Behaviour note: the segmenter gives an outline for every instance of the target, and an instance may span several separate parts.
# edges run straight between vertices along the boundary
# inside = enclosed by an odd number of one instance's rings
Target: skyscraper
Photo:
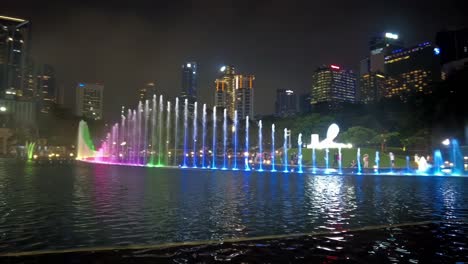
[[[375,102],[379,100],[385,96],[386,92],[385,81],[385,76],[381,73],[369,72],[364,74],[359,77],[359,87],[357,95],[358,101],[368,104],[367,103]]]
[[[333,108],[336,104],[345,102],[354,103],[356,99],[356,78],[354,73],[350,70],[346,70],[336,65],[332,65],[328,66],[324,66],[320,67],[314,72],[313,77],[311,95],[311,104],[314,105],[323,104]]]
[[[151,100],[156,93],[156,89],[155,82],[147,82],[142,88],[138,90],[138,100],[142,102],[144,102],[147,100]]]
[[[182,65],[182,87],[181,96],[182,100],[187,99],[188,99],[188,101],[192,103],[196,101],[197,100],[198,68],[198,63],[193,61],[189,62],[187,62]]]
[[[288,89],[277,89],[276,91],[275,114],[277,116],[283,117],[296,115],[299,111],[299,103],[297,98],[297,94],[292,90]]]
[[[369,57],[369,72],[377,72],[384,73],[385,60],[385,56],[387,56],[391,51],[403,48],[404,45],[397,34],[387,32],[381,33],[371,38],[369,42],[369,48],[370,52]]]
[[[104,86],[99,84],[83,83],[78,83],[76,90],[76,115],[87,119],[94,120],[98,120],[102,119],[103,107],[103,94]]]
[[[0,16],[0,93],[2,97],[7,89],[18,96],[22,95],[24,85],[26,62],[29,56],[30,34],[30,22],[23,19],[4,16]]]
[[[249,116],[252,120],[254,116],[254,98],[253,83],[255,79],[254,75],[248,75],[236,74],[233,66],[224,66],[220,68],[221,76],[215,80],[215,106],[226,108],[229,115],[232,119],[234,116],[234,111],[237,110],[239,119],[243,119]]]
[[[410,48],[394,50],[391,55],[385,56],[386,90],[386,96],[389,97],[397,96],[404,100],[405,100],[409,93],[417,92],[430,93],[431,91],[429,88],[431,83],[439,81],[441,76],[441,70],[440,66],[439,53],[435,47],[429,42],[425,42]]]
[[[450,30],[438,32],[436,35],[436,50],[440,55],[440,61],[442,65],[443,78],[452,72],[452,71],[460,69],[468,65],[468,28],[463,28],[455,30]]]

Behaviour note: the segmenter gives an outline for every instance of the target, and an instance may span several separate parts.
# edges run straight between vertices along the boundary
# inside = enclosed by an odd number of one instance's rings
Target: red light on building
[[[334,65],[329,66],[333,69],[335,69],[339,70],[340,68],[341,67]]]

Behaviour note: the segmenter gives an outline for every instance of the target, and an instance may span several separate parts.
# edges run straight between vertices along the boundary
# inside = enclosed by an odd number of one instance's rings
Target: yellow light
[[[4,16],[0,16],[0,19],[2,19],[18,22],[24,22],[27,21],[22,19],[10,17]]]
[[[34,154],[36,155],[33,155],[33,158],[36,159],[38,158],[38,155]]]
[[[75,155],[72,153],[70,153],[69,156],[72,157]]]

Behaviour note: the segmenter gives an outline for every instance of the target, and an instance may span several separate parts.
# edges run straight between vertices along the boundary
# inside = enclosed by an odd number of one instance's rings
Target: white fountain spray
[[[227,162],[227,124],[227,110],[225,107],[223,114],[223,165],[222,169],[225,170],[228,168],[226,166]]]
[[[162,137],[163,131],[163,116],[164,106],[163,97],[164,96],[160,95],[159,105],[158,120],[158,166],[162,166],[163,145]]]
[[[238,118],[238,114],[236,109],[234,112],[234,121],[233,130],[233,134],[234,140],[233,138],[234,146],[234,150],[233,157],[234,163],[233,170],[238,170],[237,165],[237,141],[238,139],[237,134]]]
[[[196,168],[197,166],[197,154],[198,156],[197,149],[197,123],[198,115],[197,111],[198,105],[196,101],[194,104],[193,124],[193,167]]]
[[[288,131],[286,127],[284,130],[284,135],[283,133],[284,139],[283,144],[284,166],[283,164],[284,170],[282,171],[287,172],[288,172],[288,150],[287,143]]]
[[[184,133],[183,152],[183,166],[181,167],[186,168],[187,166],[187,155],[188,157],[187,149],[188,125],[188,99],[185,99],[184,104]]]
[[[302,133],[299,133],[298,138],[298,171],[299,173],[303,173],[302,162]]]
[[[258,151],[259,159],[259,171],[263,171],[263,150],[262,133],[262,121],[261,119],[258,123],[259,130],[258,131],[258,141],[259,153]]]
[[[201,152],[202,158],[202,168],[205,168],[205,155],[206,147],[205,149],[206,139],[206,104],[203,104],[202,124],[202,148]]]
[[[178,140],[178,132],[179,114],[179,99],[177,96],[175,102],[175,107],[174,112],[175,110],[174,127],[174,165],[177,166],[178,164],[177,158]]]
[[[167,103],[166,120],[166,145],[165,149],[166,149],[165,157],[166,157],[165,161],[165,165],[168,166],[169,164],[169,146],[171,138],[170,136],[171,134],[171,122],[170,124],[171,118],[171,103],[168,99]]]
[[[213,136],[212,145],[212,169],[216,169],[216,106],[214,106],[213,109],[213,114],[212,119],[213,123],[213,127],[212,134],[213,132],[212,138]]]
[[[244,160],[245,162],[245,170],[248,171],[250,170],[249,163],[249,155],[250,157],[249,148],[249,116],[246,116],[245,125],[245,139],[246,137],[245,144]]]
[[[272,124],[271,129],[271,138],[272,142],[271,143],[272,147],[271,152],[271,171],[274,172],[276,171],[275,164],[276,153],[275,146],[275,124]]]

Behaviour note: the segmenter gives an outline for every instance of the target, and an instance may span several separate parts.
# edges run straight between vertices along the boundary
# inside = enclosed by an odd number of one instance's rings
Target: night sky
[[[357,71],[359,61],[366,56],[368,39],[373,33],[387,31],[398,33],[407,45],[433,40],[436,32],[445,28],[467,25],[467,10],[460,1],[421,1],[417,0],[379,1],[374,0],[356,1],[328,1],[232,0],[108,1],[68,0],[64,1],[2,0],[0,15],[15,16],[30,19],[33,24],[33,34],[32,53],[37,62],[54,65],[60,86],[65,86],[67,96],[66,103],[71,106],[74,98],[74,89],[77,82],[101,82],[105,84],[105,118],[117,119],[121,105],[135,106],[138,90],[145,82],[154,81],[163,94],[173,97],[180,92],[181,64],[189,59],[199,61],[199,101],[213,105],[214,91],[213,83],[223,64],[234,65],[239,73],[256,74],[256,114],[273,113],[276,88],[285,88],[306,92],[310,90],[312,71],[322,64],[337,64]]]

